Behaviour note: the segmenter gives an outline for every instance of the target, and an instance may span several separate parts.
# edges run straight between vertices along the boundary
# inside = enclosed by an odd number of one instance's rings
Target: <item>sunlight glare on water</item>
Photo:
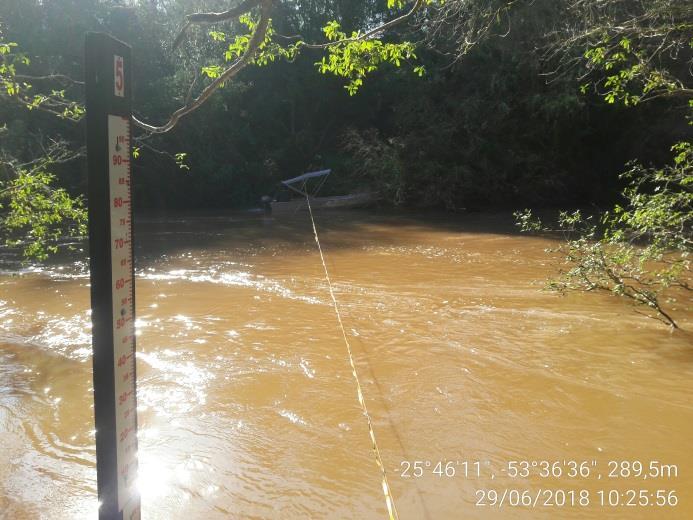
[[[556,270],[545,251],[548,241],[515,234],[507,214],[419,219],[359,213],[317,215],[321,239],[394,495],[401,518],[624,518],[624,508],[484,508],[476,505],[478,490],[493,487],[587,489],[594,495],[602,489],[677,489],[679,502],[675,508],[628,508],[628,518],[693,518],[693,453],[689,448],[693,430],[693,378],[692,315],[677,311],[684,331],[674,332],[637,314],[623,300],[596,294],[560,296],[542,291],[542,282]],[[215,217],[141,218],[137,228],[137,330],[138,352],[139,487],[145,519],[246,518],[386,518],[386,511],[366,427],[307,217],[280,218],[229,215]],[[88,275],[84,259],[65,256],[42,267],[4,269],[0,278],[0,508],[11,519],[96,517],[96,489]],[[402,477],[403,461],[480,461],[499,470],[510,460],[567,460],[595,460],[605,469],[609,460],[661,461],[678,466],[678,477],[651,484],[629,480],[544,480],[535,475],[497,485],[487,478],[440,477],[429,472],[418,479]]]

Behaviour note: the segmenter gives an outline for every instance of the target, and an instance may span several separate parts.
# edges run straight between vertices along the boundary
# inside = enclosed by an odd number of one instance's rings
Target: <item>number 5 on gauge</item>
[[[114,55],[114,92],[115,96],[120,97],[124,97],[124,79],[123,58],[122,56]]]

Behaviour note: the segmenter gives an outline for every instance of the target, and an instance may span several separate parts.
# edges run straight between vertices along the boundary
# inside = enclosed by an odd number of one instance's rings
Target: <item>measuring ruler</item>
[[[127,500],[126,493],[136,475],[137,466],[136,375],[135,359],[134,290],[132,234],[130,143],[130,119],[119,116],[108,115],[109,154],[111,159],[109,175],[109,187],[111,202],[110,215],[112,283],[112,318],[114,353],[116,423],[117,445],[118,503],[124,506]]]
[[[99,518],[103,520],[136,520],[140,518],[140,498],[136,487],[137,469],[137,429],[135,309],[131,175],[131,116],[130,47],[104,34],[89,33],[86,42],[87,143],[89,174],[89,222],[94,382]]]

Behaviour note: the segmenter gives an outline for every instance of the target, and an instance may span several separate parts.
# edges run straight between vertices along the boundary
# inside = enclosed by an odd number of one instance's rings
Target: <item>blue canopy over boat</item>
[[[281,183],[287,186],[287,187],[292,184],[310,179],[312,178],[326,176],[331,173],[331,169],[322,170],[313,172],[309,172],[288,180],[281,181]]]
[[[302,195],[307,196],[312,196],[307,193],[306,181],[313,178],[323,177],[322,181],[319,184],[314,191],[313,196],[317,193],[324,183],[328,175],[331,173],[331,169],[309,172],[287,180],[281,181],[281,184]],[[298,183],[302,183],[303,190],[293,186]]]

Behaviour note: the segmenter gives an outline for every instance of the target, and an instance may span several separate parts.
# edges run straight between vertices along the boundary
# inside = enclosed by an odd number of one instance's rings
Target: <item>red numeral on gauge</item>
[[[127,401],[132,393],[132,391],[128,391],[130,392],[125,392],[119,396],[119,404],[121,405]]]
[[[115,77],[115,85],[116,95],[123,98],[124,84],[124,77],[123,62],[123,58],[119,56],[115,56],[115,69],[114,73]]]
[[[119,357],[118,362],[118,367],[122,367],[127,361],[130,357],[129,355],[123,355]]]

